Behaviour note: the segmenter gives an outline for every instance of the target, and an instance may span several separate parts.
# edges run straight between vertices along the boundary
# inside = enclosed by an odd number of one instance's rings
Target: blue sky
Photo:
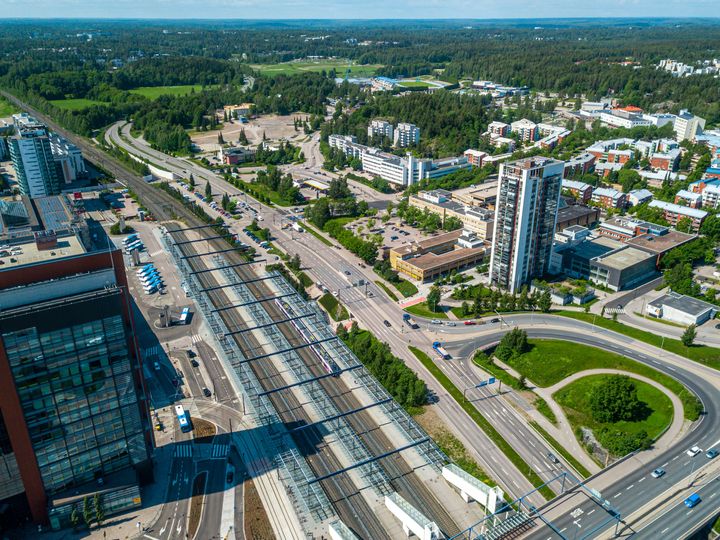
[[[312,0],[0,0],[0,17],[57,18],[88,18],[155,18],[252,19],[329,18],[482,18],[602,17],[720,17],[719,0],[580,0]]]

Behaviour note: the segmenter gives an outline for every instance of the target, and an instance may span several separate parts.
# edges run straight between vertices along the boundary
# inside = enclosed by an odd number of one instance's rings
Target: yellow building
[[[253,103],[244,103],[237,105],[228,105],[224,106],[224,111],[230,118],[235,112],[239,118],[239,116],[248,116],[251,110],[254,105]]]
[[[489,251],[489,244],[479,239],[475,233],[468,231],[462,231],[458,230],[418,242],[407,244],[390,250],[389,259],[391,266],[394,270],[418,281],[431,281],[454,270],[458,270],[481,262]]]

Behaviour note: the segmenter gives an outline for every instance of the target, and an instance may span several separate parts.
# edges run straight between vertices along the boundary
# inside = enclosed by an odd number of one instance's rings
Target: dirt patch
[[[263,505],[253,481],[249,479],[245,481],[244,490],[244,519],[245,537],[254,540],[275,540],[275,536]]]
[[[192,141],[206,151],[217,150],[218,146],[218,134],[222,132],[225,143],[238,141],[240,132],[244,131],[250,145],[255,146],[263,141],[263,136],[270,141],[278,141],[282,139],[290,140],[297,144],[307,137],[301,129],[296,130],[294,126],[294,118],[305,119],[308,115],[304,113],[295,113],[291,115],[280,116],[276,115],[262,115],[257,118],[252,119],[246,124],[236,121],[224,123],[221,129],[203,132],[192,132],[190,136]]]
[[[212,442],[213,438],[217,432],[217,428],[215,424],[203,419],[193,419],[193,426],[194,442],[198,444],[208,444]]]
[[[468,452],[460,440],[452,434],[445,424],[431,407],[426,406],[421,414],[413,416],[414,418],[433,439],[447,456],[459,467],[477,478],[487,484],[493,486],[498,485],[478,464]]]
[[[205,501],[204,502],[205,483],[206,485],[207,472],[202,472],[196,476],[193,482],[192,495],[190,505],[188,530],[189,538],[195,538],[202,514]]]

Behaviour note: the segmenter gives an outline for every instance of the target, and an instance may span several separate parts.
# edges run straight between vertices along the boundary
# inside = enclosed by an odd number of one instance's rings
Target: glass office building
[[[72,486],[83,484],[147,459],[136,394],[134,390],[122,319],[116,315],[96,320],[43,332],[34,327],[3,334],[6,350],[46,491],[50,495]]]

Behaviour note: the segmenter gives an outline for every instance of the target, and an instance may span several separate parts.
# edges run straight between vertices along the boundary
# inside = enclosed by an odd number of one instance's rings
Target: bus
[[[138,272],[137,275],[141,279],[147,276],[155,274],[158,274],[157,268],[151,267]]]
[[[144,244],[140,241],[139,240],[127,245],[125,249],[127,253],[131,253],[130,252],[135,249],[141,250],[144,248]]]
[[[188,414],[184,409],[182,405],[175,405],[175,412],[182,432],[188,432],[192,430],[192,426]]]
[[[123,239],[123,245],[127,246],[129,244],[138,240],[138,235],[139,234],[135,233],[130,235]]]
[[[182,324],[186,324],[188,323],[189,311],[189,307],[185,307],[182,311],[179,319],[179,323]]]
[[[161,277],[160,276],[156,276],[151,278],[144,282],[144,286],[155,286],[159,287],[163,286],[163,282]]]
[[[139,269],[136,270],[137,275],[143,275],[155,269],[153,262],[145,265]]]

